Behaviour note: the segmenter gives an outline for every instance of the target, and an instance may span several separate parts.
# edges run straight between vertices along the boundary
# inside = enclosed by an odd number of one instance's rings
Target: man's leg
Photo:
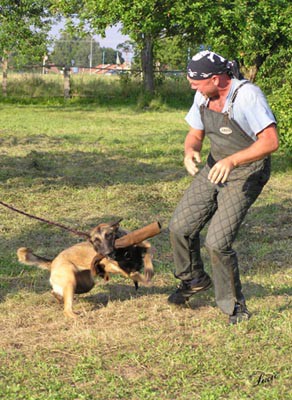
[[[217,208],[217,204],[216,200],[217,190],[215,186],[209,182],[207,178],[209,167],[205,167],[194,179],[192,183],[183,196],[174,213],[169,225],[171,242],[173,250],[175,267],[175,276],[182,281],[182,286],[174,294],[170,296],[169,301],[178,304],[184,303],[191,295],[198,291],[207,289],[212,285],[209,276],[205,273],[203,264],[200,253],[200,238],[199,234],[201,230],[211,217]]]
[[[256,182],[234,181],[220,186],[217,198],[218,208],[213,217],[209,226],[205,244],[210,256],[211,260],[215,290],[216,301],[220,309],[225,313],[231,316],[234,312],[236,305],[240,305],[245,308],[245,303],[240,280],[237,256],[232,247],[240,226],[248,210],[262,190],[263,186]],[[249,316],[247,311],[246,317]]]

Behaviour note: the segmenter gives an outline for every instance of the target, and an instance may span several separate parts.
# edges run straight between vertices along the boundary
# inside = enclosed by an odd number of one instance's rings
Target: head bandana
[[[202,51],[193,56],[188,65],[187,70],[188,77],[195,80],[202,80],[207,79],[214,75],[218,75],[229,72],[233,64],[223,57],[213,52],[209,51]]]

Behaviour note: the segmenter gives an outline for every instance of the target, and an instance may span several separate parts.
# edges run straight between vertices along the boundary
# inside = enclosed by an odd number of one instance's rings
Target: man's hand
[[[197,166],[197,164],[201,163],[201,160],[200,153],[196,151],[192,151],[194,152],[185,155],[184,162],[185,167],[190,175],[194,176],[199,170]]]
[[[208,179],[213,183],[216,184],[221,183],[225,183],[228,178],[230,173],[235,167],[234,163],[229,159],[231,158],[224,158],[226,159],[219,160],[211,169],[208,175]]]

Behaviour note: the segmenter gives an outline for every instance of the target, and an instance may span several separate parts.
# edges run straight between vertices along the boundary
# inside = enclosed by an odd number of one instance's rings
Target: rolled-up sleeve
[[[204,104],[205,100],[202,95],[201,95],[197,92],[194,98],[194,101],[192,106],[187,114],[185,118],[186,121],[192,128],[200,130],[204,130],[204,126],[201,118],[200,109],[200,104]]]

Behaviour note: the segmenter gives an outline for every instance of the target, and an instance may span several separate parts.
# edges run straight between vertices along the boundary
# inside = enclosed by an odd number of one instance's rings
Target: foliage
[[[24,63],[24,54],[27,61],[33,62],[34,60],[42,61],[42,56],[46,53],[47,45],[47,35],[52,23],[51,15],[49,10],[50,4],[50,0],[28,0],[18,1],[2,0],[0,7],[0,57],[6,58],[9,55],[14,54],[14,62],[17,62],[17,56],[20,63]]]
[[[209,1],[205,2],[201,17],[204,33],[201,39],[215,51],[220,53],[230,59],[236,58],[244,69],[248,76],[248,78],[255,79],[257,73],[265,62],[271,59],[278,59],[283,67],[291,58],[288,51],[291,51],[291,19],[292,7],[291,2],[284,0],[262,0],[258,1],[250,0],[236,0],[232,1],[226,0],[219,1],[212,7]],[[189,37],[196,37],[196,27],[192,33],[188,21],[189,17],[186,23],[182,20],[188,33]],[[181,15],[191,12],[187,7],[188,2],[180,6]],[[277,56],[281,53],[281,57]]]
[[[149,35],[153,38],[160,37],[166,29],[172,30],[176,27],[171,26],[171,21],[168,10],[175,1],[169,0],[162,2],[158,2],[154,0],[130,1],[113,0],[94,2],[88,0],[84,0],[79,2],[73,1],[69,3],[65,0],[56,0],[56,8],[57,12],[62,12],[68,15],[78,15],[79,21],[70,21],[76,26],[80,22],[82,27],[87,24],[100,33],[103,33],[108,25],[114,25],[120,22],[123,24],[122,31],[131,37],[141,49],[143,46],[144,36]]]
[[[277,119],[279,132],[280,141],[281,147],[291,154],[292,150],[292,120],[290,106],[292,102],[292,98],[291,94],[292,92],[291,81],[290,83],[286,83],[279,89],[275,89],[269,97],[269,101]]]
[[[158,64],[161,69],[174,70],[181,70],[186,71],[186,67],[189,60],[191,56],[196,52],[179,36],[175,36],[174,38],[165,38],[160,40],[155,43],[154,50],[156,65]]]

